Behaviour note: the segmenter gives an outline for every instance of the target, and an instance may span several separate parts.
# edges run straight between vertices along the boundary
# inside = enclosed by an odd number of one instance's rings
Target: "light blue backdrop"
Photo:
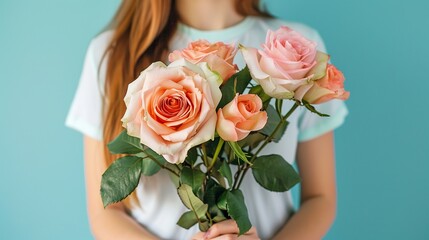
[[[339,203],[337,220],[326,239],[429,239],[429,134],[428,93],[429,21],[426,16],[429,2],[421,0],[346,1],[342,0],[308,1],[268,1],[268,7],[276,15],[286,19],[301,21],[317,28],[326,41],[332,60],[347,76],[346,86],[353,93],[348,103],[350,113],[347,122],[336,134]],[[0,151],[0,239],[91,239],[85,207],[81,135],[65,128],[63,123],[77,84],[85,51],[90,40],[110,18],[120,0],[75,1],[23,0],[0,0]]]

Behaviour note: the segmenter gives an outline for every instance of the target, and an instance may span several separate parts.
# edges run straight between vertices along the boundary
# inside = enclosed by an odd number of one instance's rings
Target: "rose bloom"
[[[195,65],[182,59],[174,62],[167,66],[160,62],[154,63],[144,70],[136,80],[130,84],[124,100],[127,107],[125,114],[122,119],[123,125],[130,136],[138,137],[142,143],[164,157],[169,163],[182,163],[186,157],[190,148],[214,138],[217,117],[215,109],[221,98],[221,93],[217,82],[219,76],[210,70],[206,63]]]
[[[345,78],[342,72],[337,69],[334,65],[329,64],[326,71],[326,75],[322,78],[314,82],[314,84],[307,92],[304,96],[303,99],[308,102],[312,104],[319,104],[334,99],[338,99],[345,100],[349,98],[350,92],[344,90],[344,82]]]
[[[300,88],[301,92],[295,94],[295,91],[301,86],[306,84],[316,76],[324,73],[329,56],[316,50],[316,43],[307,39],[298,33],[291,29],[283,26],[276,31],[268,31],[265,43],[262,46],[262,50],[258,50],[253,48],[240,47],[245,61],[254,80],[259,83],[267,94],[272,97],[280,99],[289,99],[294,98],[300,100],[307,89]]]
[[[262,107],[262,102],[258,95],[252,94],[239,95],[237,94],[233,100],[222,108],[218,110],[218,120],[216,129],[220,137],[226,141],[231,141],[235,142],[244,139],[252,131],[256,131],[262,129],[265,125],[267,121],[267,113],[264,111],[260,111]]]
[[[179,59],[184,58],[192,63],[196,64],[202,62],[207,62],[212,71],[214,71],[218,73],[224,81],[228,80],[237,70],[237,66],[233,64],[233,60],[236,54],[237,50],[234,45],[230,44],[226,44],[222,42],[211,43],[206,40],[200,40],[189,43],[187,48],[180,51],[176,50],[169,54],[169,61],[174,61]]]

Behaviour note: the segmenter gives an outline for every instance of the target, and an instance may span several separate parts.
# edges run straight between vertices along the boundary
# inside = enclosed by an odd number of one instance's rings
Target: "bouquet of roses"
[[[186,49],[172,52],[169,56],[170,64],[155,62],[142,72],[138,78],[129,85],[125,100],[127,108],[122,120],[125,130],[108,145],[110,152],[124,155],[111,164],[102,176],[101,193],[104,206],[123,200],[136,188],[142,175],[150,176],[163,169],[170,172],[180,198],[189,211],[183,214],[177,223],[186,229],[198,223],[201,231],[206,231],[212,224],[231,218],[236,221],[241,235],[251,228],[243,194],[239,188],[246,173],[250,169],[256,181],[267,190],[281,192],[288,190],[300,181],[299,175],[279,154],[261,155],[261,150],[270,142],[278,142],[285,132],[288,124],[287,119],[300,105],[321,116],[328,116],[317,111],[312,105],[335,99],[347,99],[349,94],[343,87],[344,75],[328,62],[330,56],[316,50],[316,44],[286,26],[274,31],[269,31],[261,50],[239,46],[247,66],[239,71],[233,61],[238,48],[221,42],[212,43],[202,40],[190,43]],[[293,107],[284,114],[282,106],[284,100],[294,101]]]

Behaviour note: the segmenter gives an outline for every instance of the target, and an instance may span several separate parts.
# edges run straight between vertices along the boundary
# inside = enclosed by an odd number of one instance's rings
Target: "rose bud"
[[[326,71],[326,75],[322,78],[314,82],[314,84],[307,92],[304,96],[303,99],[311,104],[319,104],[334,99],[338,99],[345,100],[349,98],[350,92],[344,90],[344,81],[345,79],[343,73],[337,69],[334,65],[329,64]]]
[[[176,50],[169,54],[169,61],[174,61],[183,58],[190,62],[195,64],[203,62],[207,62],[212,71],[214,71],[219,74],[223,81],[218,84],[220,84],[225,81],[229,79],[237,70],[237,66],[233,62],[234,58],[236,54],[237,50],[235,46],[231,44],[226,44],[222,42],[211,43],[206,40],[200,40],[189,43],[187,48],[180,51]]]
[[[239,95],[237,94],[233,100],[222,108],[218,110],[218,117],[216,129],[221,138],[227,141],[231,141],[235,142],[244,139],[252,131],[256,131],[262,129],[265,125],[267,121],[267,113],[264,111],[260,111],[262,107],[262,101],[256,94],[249,94]]]

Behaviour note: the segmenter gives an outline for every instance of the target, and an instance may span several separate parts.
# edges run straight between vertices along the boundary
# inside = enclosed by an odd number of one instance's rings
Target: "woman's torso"
[[[142,177],[136,191],[139,203],[132,206],[129,213],[147,229],[163,239],[190,239],[198,229],[198,225],[188,230],[179,227],[176,223],[179,218],[186,210],[179,198],[174,185],[166,172],[162,171],[151,177]],[[103,88],[106,64],[106,60],[102,61],[99,76],[95,74],[96,68],[100,62],[113,31],[106,31],[94,38],[89,47],[80,85],[67,120],[67,125],[97,139],[102,139],[101,103],[103,98]],[[200,31],[181,24],[178,25],[178,29],[170,43],[170,50],[185,48],[190,41],[205,39],[212,42],[218,41],[240,44],[250,47],[259,47],[265,40],[267,29],[275,30],[284,25],[288,26],[320,44],[318,50],[325,51],[323,43],[316,31],[302,24],[281,21],[276,19],[268,19],[257,17],[248,17],[236,25],[226,29],[214,31]],[[251,222],[257,229],[259,236],[263,239],[268,239],[281,227],[290,216],[293,211],[292,199],[290,192],[279,193],[267,191],[257,184],[249,171],[241,186],[244,195]],[[270,143],[261,154],[280,154],[290,163],[294,163],[297,144],[304,124],[311,125],[313,120],[307,120],[303,109],[298,109],[289,119],[290,123],[286,133],[279,143]],[[241,55],[238,51],[235,62],[240,69],[245,66]],[[285,112],[291,107],[292,102],[286,101],[283,106]]]

